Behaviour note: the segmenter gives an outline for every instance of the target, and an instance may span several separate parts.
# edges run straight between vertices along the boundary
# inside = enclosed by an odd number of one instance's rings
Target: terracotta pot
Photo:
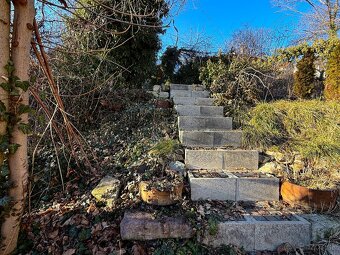
[[[323,211],[330,210],[335,206],[339,192],[338,190],[320,190],[312,189],[291,183],[287,181],[284,181],[281,186],[281,194],[284,201],[291,204],[295,204],[309,207],[315,209]]]
[[[149,204],[158,205],[170,205],[176,203],[178,199],[182,198],[183,183],[181,183],[175,187],[174,187],[173,191],[159,191],[154,188],[150,190],[147,189],[149,182],[143,181],[139,183],[139,189],[141,197],[143,201]]]
[[[170,101],[168,100],[163,100],[157,99],[159,100],[156,100],[155,104],[156,108],[161,108],[165,109],[172,108],[172,105]]]

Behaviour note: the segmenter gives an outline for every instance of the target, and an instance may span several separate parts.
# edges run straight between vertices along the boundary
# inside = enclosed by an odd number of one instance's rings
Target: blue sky
[[[209,42],[211,51],[217,51],[225,48],[225,43],[231,36],[234,31],[246,26],[256,28],[266,28],[275,31],[279,30],[288,36],[298,23],[299,18],[289,13],[281,11],[273,6],[270,0],[187,0],[186,4],[179,13],[174,18],[175,25],[178,30],[178,46],[194,41],[199,35],[204,41]],[[166,34],[162,36],[162,48],[164,49],[169,45],[175,45],[176,41],[176,30],[172,27],[167,30]]]

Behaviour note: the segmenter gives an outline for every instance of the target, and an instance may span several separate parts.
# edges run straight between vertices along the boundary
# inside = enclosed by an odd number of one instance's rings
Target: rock
[[[184,217],[164,217],[157,219],[150,213],[139,212],[133,213],[126,212],[122,221],[120,225],[120,232],[122,240],[138,240],[142,241],[149,240],[173,238],[178,238],[183,239],[192,238],[194,234],[194,231],[191,225],[186,221]]]
[[[183,176],[185,175],[185,169],[186,171],[185,164],[179,161],[174,161],[176,162],[170,162],[168,166],[168,169],[176,172]]]
[[[263,173],[273,174],[277,175],[282,169],[280,165],[275,162],[270,162],[266,163],[257,170]]]
[[[160,92],[161,90],[161,86],[159,85],[154,85],[153,87],[153,91],[156,92]]]
[[[329,254],[332,255],[339,255],[340,253],[340,244],[330,243],[327,247],[327,249],[326,249]]]
[[[112,206],[118,197],[119,193],[120,185],[120,181],[117,179],[110,176],[105,176],[96,187],[92,190],[91,194],[98,200],[96,201],[105,202],[108,207],[112,207]]]
[[[294,160],[293,165],[292,163],[291,167],[294,172],[297,172],[303,169],[304,169],[305,165],[303,161],[301,160]]]
[[[266,154],[271,156],[275,158],[275,160],[279,162],[283,162],[287,161],[285,155],[283,153],[275,151],[268,151],[270,150],[266,151]]]

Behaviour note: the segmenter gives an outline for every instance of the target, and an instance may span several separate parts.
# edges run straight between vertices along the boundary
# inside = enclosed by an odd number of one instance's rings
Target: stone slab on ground
[[[104,176],[106,177],[102,178],[98,185],[91,191],[91,194],[95,197],[97,201],[104,202],[108,207],[112,207],[113,203],[117,200],[119,194],[120,186],[120,180],[116,179],[111,176]]]
[[[237,176],[237,173],[234,174],[226,171],[217,171],[223,173],[223,177],[218,177],[216,173],[214,177],[195,176],[194,172],[199,173],[203,171],[201,170],[193,171],[189,171],[188,174],[191,190],[191,200],[195,201],[202,200],[217,200],[224,201],[228,200],[233,201],[279,201],[279,179],[274,177],[257,177],[259,178],[251,177],[252,178],[247,177]],[[213,171],[209,171],[203,170],[209,173],[213,173]]]
[[[201,91],[206,89],[206,86],[199,84],[188,85],[186,84],[170,84],[170,90],[184,90],[195,91],[193,90],[197,91]]]
[[[173,97],[173,101],[175,105],[198,105],[205,106],[203,105],[209,106],[213,106],[214,104],[214,100],[213,98],[209,98],[191,97]]]
[[[157,98],[169,98],[169,92],[165,92],[161,91],[160,92],[153,91],[149,93],[152,93],[153,96]]]
[[[185,239],[192,238],[194,234],[194,231],[191,225],[186,221],[184,217],[164,217],[160,219],[156,219],[151,213],[137,212],[136,213],[126,212],[122,221],[120,225],[120,233],[122,240],[138,240],[142,241],[160,239],[177,238],[181,239]]]
[[[252,216],[246,215],[243,221],[230,221],[218,223],[218,231],[217,235],[211,235],[205,231],[202,242],[205,244],[217,247],[221,245],[232,244],[243,248],[248,252],[268,250],[273,251],[277,249],[277,247],[284,243],[288,243],[294,247],[304,247],[309,245],[311,241],[311,224],[301,217],[295,215],[289,220],[275,220],[263,221],[257,220]]]
[[[328,236],[332,233],[339,233],[340,231],[340,219],[337,217],[329,215],[321,214],[302,214],[301,216],[312,224],[312,240],[315,241],[320,241],[321,239],[328,238]]]
[[[242,130],[228,130],[226,131],[179,131],[179,135],[180,141],[184,146],[193,147],[224,147],[228,146],[233,147],[241,147],[242,143]]]
[[[232,118],[230,117],[221,117],[199,116],[179,116],[178,119],[178,127],[180,131],[183,130],[202,130],[200,131],[207,130],[213,131],[218,130],[231,130],[232,128]]]
[[[217,169],[230,170],[258,170],[259,152],[255,150],[219,150],[197,150],[185,149],[185,162],[187,169],[212,169],[219,170]]]
[[[176,97],[193,97],[208,98],[210,95],[209,91],[203,90],[204,91],[199,91],[181,90],[171,90],[170,92],[170,96],[171,98]]]
[[[191,190],[191,200],[195,201],[202,200],[219,200],[224,201],[229,200],[234,201],[236,200],[237,186],[237,177],[230,173],[225,173],[229,178],[195,178],[191,172],[188,172],[188,174]]]
[[[333,243],[329,243],[331,244],[328,244],[326,249],[329,254],[330,255],[339,255],[340,253],[340,244]]]
[[[223,107],[221,106],[206,106],[186,105],[176,105],[175,108],[177,112],[178,115],[183,116],[223,116]]]

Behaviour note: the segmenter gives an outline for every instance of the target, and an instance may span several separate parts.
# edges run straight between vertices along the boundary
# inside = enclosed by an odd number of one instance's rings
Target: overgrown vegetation
[[[309,48],[305,53],[302,58],[302,59],[298,61],[297,66],[297,70],[294,75],[294,83],[293,90],[295,95],[300,98],[305,99],[311,98],[315,93],[316,88],[315,87],[315,70],[316,72],[314,61],[315,63],[315,56],[313,50]]]
[[[326,68],[326,74],[327,72],[325,83],[325,92],[324,92],[326,99],[331,99],[340,100],[340,43],[339,40],[337,44],[331,52],[329,56]]]

